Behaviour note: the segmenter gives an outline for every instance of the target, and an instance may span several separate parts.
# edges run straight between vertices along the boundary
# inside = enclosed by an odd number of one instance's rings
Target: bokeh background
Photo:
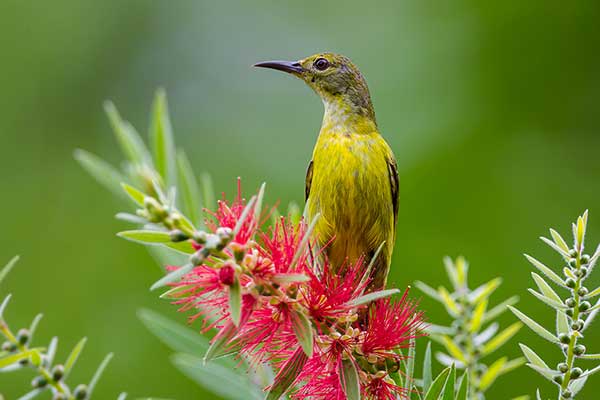
[[[59,358],[64,358],[81,335],[89,337],[88,345],[73,378],[86,382],[105,353],[113,351],[116,356],[97,389],[97,399],[113,399],[122,390],[132,395],[190,399],[214,398],[175,370],[168,361],[170,351],[146,331],[134,314],[139,307],[149,307],[184,320],[147,289],[161,274],[145,249],[114,237],[125,225],[112,217],[123,207],[85,173],[73,159],[73,149],[82,147],[118,164],[121,158],[101,106],[104,99],[113,99],[124,116],[145,132],[153,92],[159,85],[167,88],[177,143],[188,151],[196,172],[211,172],[218,191],[234,191],[235,177],[241,175],[248,191],[268,181],[268,202],[303,202],[304,174],[320,124],[322,107],[318,99],[300,82],[277,72],[250,68],[254,62],[267,59],[295,59],[326,49],[346,54],[360,66],[370,85],[381,129],[397,155],[401,179],[401,202],[397,241],[391,282],[403,287],[417,278],[434,285],[447,284],[441,261],[444,255],[464,255],[470,260],[472,285],[501,275],[505,282],[491,301],[521,294],[520,308],[550,326],[554,317],[549,309],[526,293],[532,269],[520,254],[526,251],[554,265],[560,260],[537,239],[551,226],[568,235],[571,221],[585,209],[590,208],[589,242],[600,242],[600,4],[596,0],[567,2],[510,0],[498,2],[394,0],[371,3],[356,0],[311,2],[245,1],[164,1],[78,0],[47,3],[4,0],[0,6],[0,74],[2,81],[0,116],[0,259],[3,263],[18,252],[23,259],[0,289],[14,294],[7,316],[14,326],[25,326],[38,311],[46,313],[37,340],[60,336]],[[488,399],[502,399],[533,392],[539,384],[550,397],[555,395],[533,371],[523,368],[497,381]],[[517,340],[560,359],[558,350],[524,330],[502,351],[512,357],[518,355]],[[0,390],[9,400],[17,397],[28,382],[30,374],[0,376]],[[447,322],[441,306],[423,298],[422,305],[433,322]],[[592,379],[581,398],[592,398],[600,388],[600,379]],[[598,330],[585,339],[589,350],[600,351]],[[515,319],[506,313],[502,319],[504,326]]]

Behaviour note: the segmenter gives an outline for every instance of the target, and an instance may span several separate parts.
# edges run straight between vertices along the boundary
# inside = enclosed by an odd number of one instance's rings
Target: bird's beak
[[[268,68],[291,73],[302,73],[304,70],[299,62],[291,61],[268,61],[264,62],[260,62],[253,65],[256,67]]]

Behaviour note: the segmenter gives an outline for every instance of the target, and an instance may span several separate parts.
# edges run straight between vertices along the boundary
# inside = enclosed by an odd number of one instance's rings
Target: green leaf
[[[167,243],[171,242],[171,238],[169,233],[164,231],[146,230],[131,230],[127,231],[118,232],[117,236],[121,237],[128,240],[139,243],[146,244]]]
[[[167,284],[179,281],[183,276],[192,271],[194,267],[192,264],[186,264],[182,266],[166,275],[157,281],[151,286],[150,290],[154,290],[160,287],[167,285]]]
[[[536,273],[532,272],[531,274],[539,289],[541,293],[545,296],[558,303],[562,303],[562,300],[558,294],[554,291],[550,285],[546,283],[544,279]]]
[[[121,183],[121,187],[126,193],[134,202],[140,206],[144,207],[144,201],[147,196],[147,195],[132,186],[129,185],[125,183]]]
[[[468,400],[469,384],[469,375],[468,371],[465,371],[462,377],[460,385],[458,391],[457,395],[456,400]]]
[[[503,345],[509,340],[521,329],[522,325],[520,322],[516,322],[511,325],[502,331],[493,338],[483,347],[482,354],[484,356],[491,353],[496,350]]]
[[[531,329],[541,337],[553,343],[559,343],[558,338],[536,322],[515,308],[511,306],[507,307],[524,323]]]
[[[443,299],[442,298],[437,291],[423,282],[419,281],[414,281],[414,285],[425,294],[434,299],[438,301],[443,303]]]
[[[549,369],[545,369],[533,364],[527,362],[526,366],[532,369],[537,372],[544,377],[549,381],[553,381],[553,377],[557,375],[560,375],[560,372],[556,370]]]
[[[200,188],[190,163],[184,151],[180,150],[177,154],[177,160],[178,182],[184,209],[186,215],[188,215],[194,225],[201,225],[202,198],[201,197]]]
[[[347,400],[361,400],[360,391],[360,386],[358,372],[354,363],[350,360],[343,360],[341,364],[341,369],[340,374],[344,391],[346,395]]]
[[[91,153],[81,149],[77,149],[74,153],[74,157],[86,172],[94,178],[99,183],[114,194],[123,199],[123,194],[118,184],[126,180],[119,171],[108,163],[97,156]]]
[[[585,385],[586,381],[587,383],[588,376],[584,376],[584,377],[571,381],[569,385],[569,388],[571,392],[573,397],[577,395]]]
[[[242,292],[239,277],[235,274],[233,284],[229,286],[229,298],[228,302],[229,306],[230,317],[233,322],[236,326],[239,326],[241,317],[242,301]]]
[[[507,306],[516,304],[519,300],[519,296],[513,296],[495,306],[484,314],[483,323],[485,323],[493,320],[507,310]]]
[[[559,233],[553,229],[550,229],[550,233],[556,245],[559,247],[564,251],[568,253],[570,249],[569,248],[569,247],[565,241]]]
[[[555,283],[563,287],[566,287],[565,283],[556,273],[546,266],[534,258],[526,254],[524,255],[530,263],[546,276]]]
[[[425,353],[423,365],[423,393],[427,393],[431,385],[432,381],[432,364],[431,347],[431,343],[432,342],[428,341]]]
[[[14,256],[0,271],[0,283],[1,283],[16,264],[19,260],[20,256]],[[1,317],[1,312],[0,315]]]
[[[239,232],[243,226],[246,220],[254,206],[256,201],[256,196],[252,196],[246,205],[239,218],[233,230],[233,236],[235,237]]]
[[[79,357],[79,356],[83,349],[87,341],[87,337],[84,337],[76,344],[67,358],[64,365],[64,372],[65,380],[69,374],[72,370]]]
[[[231,341],[237,333],[237,327],[231,322],[227,322],[225,326],[214,336],[209,347],[204,355],[203,362],[207,363],[219,358],[229,355],[235,352],[236,344]]]
[[[192,254],[196,252],[196,250],[193,246],[191,242],[192,241],[187,240],[187,241],[178,242],[164,243],[163,245],[180,253],[187,254]]]
[[[303,312],[295,311],[290,312],[290,318],[293,330],[302,348],[308,357],[312,357],[314,345],[313,338],[313,331],[311,323],[307,316]]]
[[[388,290],[375,291],[362,296],[356,298],[348,303],[349,306],[354,307],[361,305],[370,303],[376,300],[388,297],[401,291],[398,289],[386,289]]]
[[[145,146],[143,141],[139,135],[131,125],[125,121],[122,120],[116,108],[112,102],[105,102],[105,109],[118,142],[125,156],[134,164],[142,164],[146,163],[150,164],[151,160],[149,153]]]
[[[7,306],[12,296],[10,293],[9,296],[8,294],[0,305],[0,321],[2,321],[3,317],[3,313]]]
[[[468,296],[472,303],[477,304],[484,299],[486,299],[499,287],[502,282],[502,278],[496,278],[480,286],[472,292]]]
[[[294,354],[287,360],[276,376],[273,383],[270,388],[265,400],[276,400],[285,394],[297,377],[299,373],[307,362],[308,358],[302,348],[298,347]]]
[[[263,203],[264,199],[264,195],[266,184],[264,181],[261,185],[257,194],[257,199],[254,211],[254,216],[255,220],[259,221],[261,216]]]
[[[494,362],[485,372],[480,379],[479,386],[480,391],[484,392],[491,386],[500,374],[504,366],[507,361],[507,357],[502,357]]]
[[[568,260],[569,258],[569,254],[558,246],[551,240],[544,237],[540,237],[540,239],[557,252],[565,259]]]
[[[430,386],[428,391],[423,400],[438,400],[441,393],[444,388],[447,378],[451,371],[452,367],[448,367],[442,371],[434,380]]]
[[[113,353],[109,353],[103,360],[97,369],[90,382],[88,385],[88,394],[87,398],[92,398],[92,394],[94,389],[101,377],[108,364],[111,360],[113,356]]]
[[[29,343],[32,343],[34,335],[37,329],[37,327],[43,316],[44,315],[40,313],[35,316],[29,328]]]
[[[582,250],[584,246],[584,242],[586,231],[588,215],[588,211],[586,210],[582,216],[578,217],[577,222],[576,236],[577,246],[579,250]]]
[[[171,359],[174,365],[183,373],[191,379],[207,389],[216,395],[227,399],[234,400],[262,399],[262,391],[255,385],[251,382],[249,374],[239,373],[227,367],[217,364],[205,365],[201,359],[188,354],[174,354]]]
[[[206,173],[202,173],[200,176],[201,191],[203,198],[203,202],[204,207],[210,210],[215,210],[216,206],[215,194],[214,193],[214,188],[210,174]]]
[[[444,265],[445,269],[450,281],[455,289],[455,290],[459,290],[461,287],[459,284],[458,279],[458,275],[457,270],[452,259],[451,258],[446,256],[443,260]]]
[[[600,360],[600,353],[595,353],[597,354],[586,354],[579,356],[577,357],[581,359],[596,360]]]
[[[526,361],[524,357],[518,357],[518,358],[508,361],[505,363],[501,371],[500,370],[500,375],[503,375],[508,373],[520,367],[525,364]]]
[[[442,300],[442,302],[451,316],[456,317],[460,314],[460,310],[457,304],[448,291],[445,287],[441,286],[438,289],[439,296]]]
[[[416,352],[416,335],[411,335],[408,346],[408,352],[406,370],[406,376],[407,388],[411,388],[414,384],[414,371]]]
[[[457,278],[458,283],[460,288],[464,288],[467,285],[468,263],[463,256],[459,256],[456,261],[455,266],[456,266]]]
[[[167,187],[175,185],[175,148],[165,91],[160,89],[156,92],[153,107],[153,113],[150,134],[150,141],[152,145],[157,170],[164,180]]]
[[[481,327],[484,315],[487,308],[488,301],[485,299],[478,303],[473,312],[472,317],[469,324],[469,332],[473,333],[478,332]]]
[[[311,238],[312,233],[315,228],[320,216],[318,212],[312,219],[308,227],[305,232],[303,237],[298,246],[290,264],[287,270],[293,270],[298,262],[305,251]]]
[[[466,360],[464,356],[464,352],[460,349],[458,345],[454,343],[450,337],[446,336],[442,336],[442,341],[445,347],[451,356],[460,361],[466,364]]]
[[[564,304],[561,301],[560,303],[553,300],[541,294],[530,288],[528,288],[528,291],[535,297],[547,305],[551,307],[556,310],[566,310],[568,307]]]
[[[183,325],[172,320],[152,310],[143,308],[137,311],[137,315],[140,320],[149,331],[170,348],[177,352],[193,354],[203,354],[209,349],[209,343],[208,339],[193,330],[188,328]]]
[[[537,355],[534,351],[524,344],[518,343],[524,355],[531,365],[536,366],[542,370],[549,370],[549,368],[542,358]],[[554,375],[550,374],[549,375],[545,375],[548,379],[552,380]]]
[[[586,297],[588,298],[592,298],[598,295],[600,295],[600,287],[598,287],[590,292]]]
[[[37,353],[38,358],[39,357],[41,348],[35,348],[13,354],[11,354],[3,358],[0,358],[0,368],[3,368],[18,362],[23,359],[28,359]]]
[[[453,366],[452,364],[450,373],[446,382],[442,399],[445,400],[454,400],[455,389],[456,383],[456,370],[454,364]]]

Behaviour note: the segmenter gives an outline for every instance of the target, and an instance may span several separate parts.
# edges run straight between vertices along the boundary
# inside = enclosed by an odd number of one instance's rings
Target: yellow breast
[[[391,150],[379,133],[367,126],[344,123],[344,128],[340,130],[338,125],[324,123],[313,154],[312,181],[309,197],[308,211],[310,216],[320,213],[320,218],[315,229],[317,236],[322,244],[335,237],[328,250],[329,258],[334,265],[339,266],[347,257],[351,263],[359,257],[371,253],[385,240],[390,254],[393,245],[394,233],[394,217],[388,163],[393,157]]]

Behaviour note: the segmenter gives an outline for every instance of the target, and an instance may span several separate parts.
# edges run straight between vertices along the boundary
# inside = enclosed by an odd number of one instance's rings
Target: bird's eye
[[[326,70],[330,65],[329,61],[327,59],[323,58],[318,58],[313,64],[316,69],[322,71]]]

